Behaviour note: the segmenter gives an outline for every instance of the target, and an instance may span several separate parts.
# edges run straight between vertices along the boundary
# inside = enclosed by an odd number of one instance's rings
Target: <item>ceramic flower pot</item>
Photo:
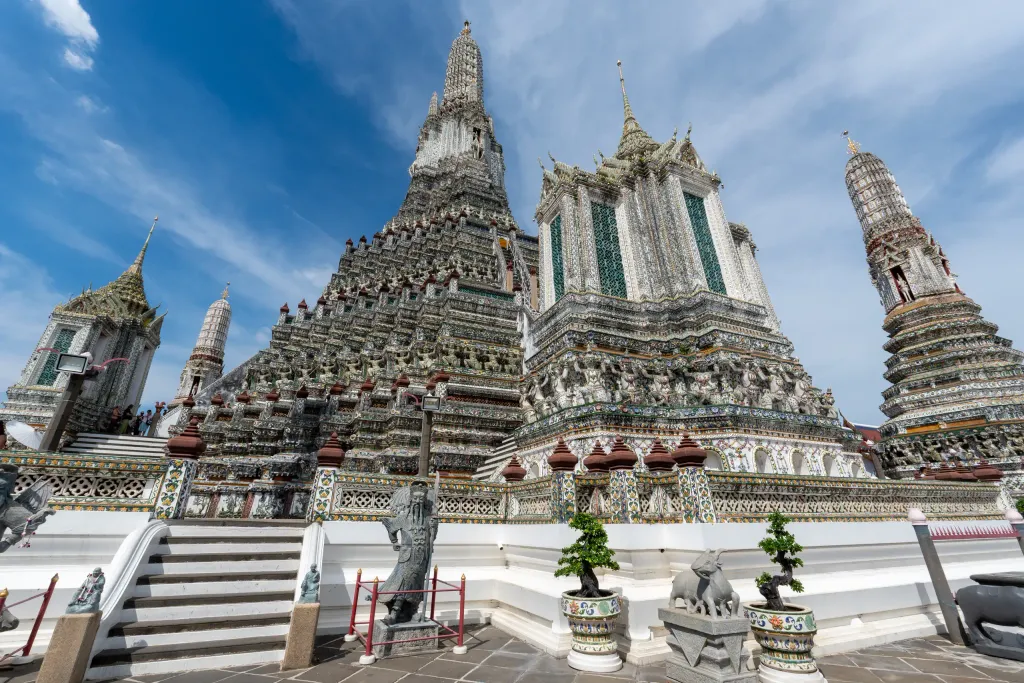
[[[579,598],[575,596],[576,590],[562,593],[561,607],[572,632],[572,645],[568,660],[569,666],[577,670],[592,672],[614,672],[622,668],[622,662],[617,652],[617,645],[612,634],[615,622],[620,612],[620,601],[619,596],[608,591],[608,595],[597,598]]]
[[[755,639],[761,648],[759,671],[760,681],[792,681],[796,675],[808,683],[818,680],[824,680],[811,654],[814,636],[818,629],[811,609],[799,605],[787,604],[786,609],[780,611],[768,609],[765,603],[744,604],[744,614],[749,619]]]

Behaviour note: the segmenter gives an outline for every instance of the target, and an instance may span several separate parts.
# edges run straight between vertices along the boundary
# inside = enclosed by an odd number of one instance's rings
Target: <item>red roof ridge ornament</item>
[[[596,441],[591,452],[583,461],[583,465],[590,472],[607,472],[609,469],[607,461],[608,456],[601,446],[599,441]]]
[[[289,313],[290,310],[288,305],[286,301],[280,308],[280,312],[285,314]]]
[[[574,455],[562,438],[559,438],[552,454],[547,458],[547,462],[550,468],[553,472],[562,471],[574,471],[578,462],[578,458]]]
[[[296,391],[295,396],[296,399],[303,399],[308,398],[309,392],[305,384],[304,384]]]
[[[298,305],[299,310],[300,309],[308,309],[308,305],[306,303],[304,299],[302,299]]]
[[[644,462],[650,472],[654,473],[663,472],[670,472],[676,464],[673,458],[661,441],[656,437],[651,447],[650,453],[644,458]]]
[[[187,427],[178,435],[168,440],[166,444],[167,457],[173,459],[179,459],[196,460],[205,451],[206,447],[198,428],[199,422],[199,416],[192,416]]]
[[[359,389],[360,393],[373,391],[375,384],[369,379],[367,379],[361,384]]]
[[[615,438],[611,451],[606,457],[605,461],[607,469],[614,470],[632,470],[638,461],[636,454],[625,442],[621,435]]]
[[[247,391],[248,390],[243,390],[243,392],[235,397],[236,402],[240,403],[244,405],[249,404],[251,400],[251,397]]]
[[[707,457],[707,451],[702,448],[695,440],[693,440],[688,432],[684,432],[682,438],[677,447],[670,456],[680,468],[687,467],[703,467],[705,461]]]
[[[336,432],[332,432],[330,436],[321,448],[317,451],[317,465],[320,467],[330,467],[337,468],[341,466],[345,456],[345,452],[339,440]]]
[[[223,397],[219,391],[211,398],[211,405],[219,407],[224,405],[224,401]]]
[[[522,481],[525,477],[527,473],[526,469],[522,467],[517,457],[514,454],[504,469],[500,472],[507,482],[515,482]]]
[[[265,400],[272,403],[276,403],[280,399],[280,395],[276,388],[274,388],[264,396]]]
[[[340,384],[337,380],[329,389],[329,395],[334,396],[341,395],[344,391],[345,387]]]

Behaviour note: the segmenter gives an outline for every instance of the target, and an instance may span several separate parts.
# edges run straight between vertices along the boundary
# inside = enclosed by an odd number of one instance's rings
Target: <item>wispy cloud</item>
[[[1003,144],[989,158],[986,171],[986,176],[989,181],[995,183],[1002,183],[1021,179],[1024,175],[1024,136]]]
[[[39,0],[46,23],[67,37],[70,43],[65,49],[63,55],[64,61],[70,68],[80,71],[90,71],[93,67],[94,61],[90,54],[99,43],[99,34],[92,22],[90,16],[80,4],[78,0]]]

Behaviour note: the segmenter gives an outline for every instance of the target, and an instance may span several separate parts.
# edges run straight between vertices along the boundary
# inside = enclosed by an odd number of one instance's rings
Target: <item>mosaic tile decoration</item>
[[[43,386],[52,386],[60,375],[56,368],[57,363],[60,353],[50,352],[43,367],[36,384]],[[75,334],[75,330],[64,328],[59,331],[51,347],[57,349],[61,353],[67,353],[70,347]]]
[[[725,295],[727,293],[711,232],[704,203],[704,199],[684,192],[686,206],[700,255],[709,289],[714,292]]]
[[[555,302],[564,295],[565,288],[564,275],[562,225],[561,215],[557,215],[551,222],[549,227],[551,246],[552,274],[554,286]]]
[[[625,298],[627,294],[621,251],[614,207],[592,202],[591,208],[595,246],[602,294]]]

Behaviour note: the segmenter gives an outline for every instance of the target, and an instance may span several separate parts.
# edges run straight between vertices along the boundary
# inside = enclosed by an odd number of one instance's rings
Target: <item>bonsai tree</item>
[[[803,566],[803,561],[796,555],[804,549],[785,527],[791,521],[776,510],[768,516],[769,525],[766,537],[760,541],[759,547],[767,553],[773,562],[782,568],[782,573],[773,576],[766,571],[755,580],[761,594],[766,600],[768,609],[782,612],[786,609],[779,592],[779,586],[788,585],[796,594],[804,591],[800,581],[792,577],[794,568]]]
[[[1024,498],[1017,500],[1015,504],[1016,509],[1020,514],[1024,515]]]
[[[554,576],[578,576],[582,588],[574,593],[575,597],[592,599],[606,596],[606,592],[600,589],[594,568],[620,569],[618,563],[613,560],[614,551],[607,547],[608,536],[601,522],[589,513],[576,513],[570,521],[568,526],[581,532],[575,543],[562,549],[562,555],[558,562],[559,567]]]

